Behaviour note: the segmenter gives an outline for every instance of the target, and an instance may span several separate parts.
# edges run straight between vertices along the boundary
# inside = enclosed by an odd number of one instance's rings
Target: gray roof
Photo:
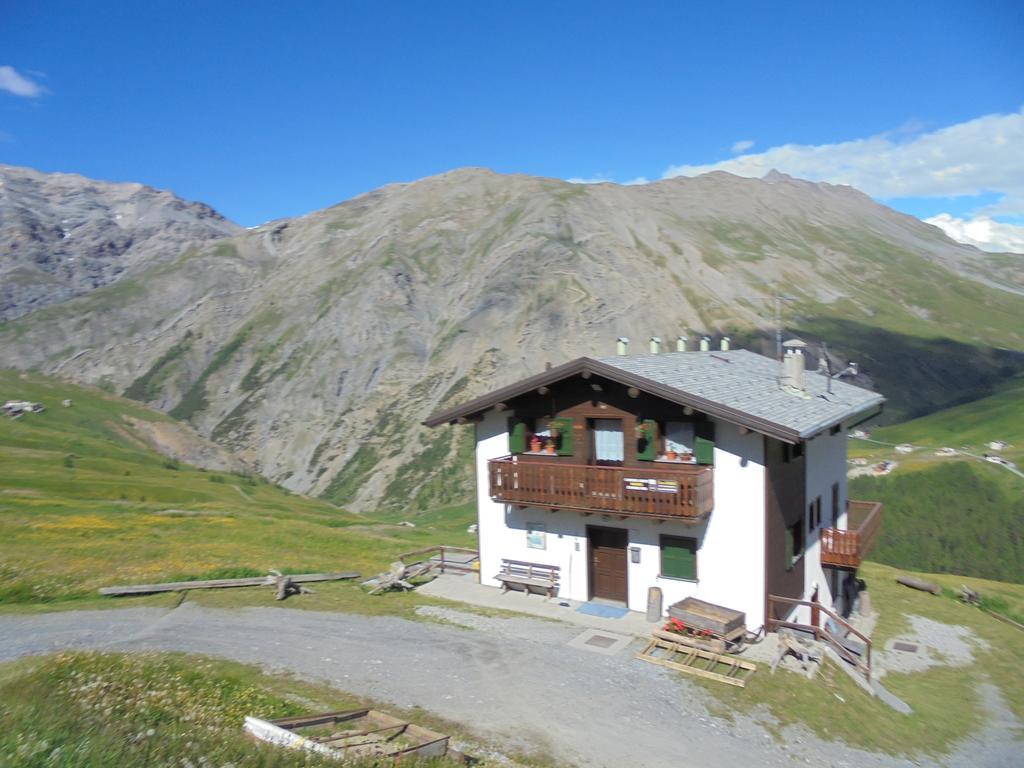
[[[829,394],[827,377],[814,371],[805,372],[805,394],[796,394],[780,385],[781,364],[776,360],[745,350],[732,350],[727,352],[684,352],[597,358],[597,362],[692,395],[788,429],[805,438],[865,411],[879,408],[885,400],[880,394],[839,380],[832,380]]]
[[[434,414],[423,422],[429,427],[472,416],[529,391],[577,375],[597,375],[704,412],[716,417],[789,442],[808,438],[836,424],[879,411],[885,400],[880,394],[834,379],[829,394],[827,377],[812,370],[805,373],[805,393],[796,393],[780,383],[781,364],[775,360],[746,350],[705,352],[683,352],[597,358],[579,358],[457,406]]]

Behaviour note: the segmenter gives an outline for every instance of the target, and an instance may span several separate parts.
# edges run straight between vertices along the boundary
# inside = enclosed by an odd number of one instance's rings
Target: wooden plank
[[[100,595],[115,596],[181,591],[197,589],[209,589],[260,586],[273,586],[276,582],[275,577],[271,576],[260,577],[174,582],[113,587],[104,587],[99,589]],[[355,572],[289,575],[292,582],[297,583],[321,582],[359,578],[360,574]]]
[[[738,687],[745,687],[746,679],[757,669],[755,664],[734,657],[717,654],[653,637],[644,650],[636,654],[636,658],[688,674],[714,680]],[[729,667],[728,673],[710,671],[718,665]],[[672,659],[676,655],[684,655],[683,661],[679,661]],[[705,662],[702,668],[693,665],[699,660]],[[663,650],[668,652],[668,657],[656,655]],[[741,677],[740,670],[746,672]]]

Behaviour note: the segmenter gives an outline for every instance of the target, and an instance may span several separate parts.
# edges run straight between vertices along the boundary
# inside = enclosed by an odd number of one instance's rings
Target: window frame
[[[682,536],[669,534],[659,534],[659,571],[658,578],[693,583],[699,582],[699,575],[700,571],[699,564],[699,540],[695,537]],[[666,540],[671,540],[692,543],[693,567],[693,576],[681,576],[666,574],[664,571],[664,555]]]

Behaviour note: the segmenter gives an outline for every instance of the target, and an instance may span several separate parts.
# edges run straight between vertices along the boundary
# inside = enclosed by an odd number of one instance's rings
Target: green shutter
[[[661,575],[666,577],[692,580],[696,580],[696,559],[697,543],[696,539],[668,536],[661,536]]]
[[[573,442],[573,419],[566,417],[560,417],[552,420],[552,426],[558,431],[557,450],[557,454],[563,456],[572,456],[574,451]]]
[[[699,437],[695,437],[695,444],[694,452],[697,464],[714,465],[714,441]]]
[[[642,430],[643,437],[639,437],[637,441],[637,460],[652,461],[657,458],[657,425],[655,421],[650,419],[641,421]]]
[[[509,452],[512,454],[524,453],[526,449],[526,424],[521,421],[513,423],[509,437]]]

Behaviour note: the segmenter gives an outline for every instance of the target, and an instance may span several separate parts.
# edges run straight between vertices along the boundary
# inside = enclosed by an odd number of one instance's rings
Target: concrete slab
[[[637,638],[630,635],[622,635],[602,630],[588,629],[567,643],[571,647],[611,656],[620,652]]]
[[[631,637],[648,638],[653,630],[660,626],[662,622],[648,623],[644,614],[632,611],[620,618],[606,618],[582,614],[576,611],[582,602],[515,591],[502,592],[499,588],[480,585],[474,574],[444,574],[417,589],[418,593],[485,608],[504,610],[545,618],[594,629],[627,635]]]

